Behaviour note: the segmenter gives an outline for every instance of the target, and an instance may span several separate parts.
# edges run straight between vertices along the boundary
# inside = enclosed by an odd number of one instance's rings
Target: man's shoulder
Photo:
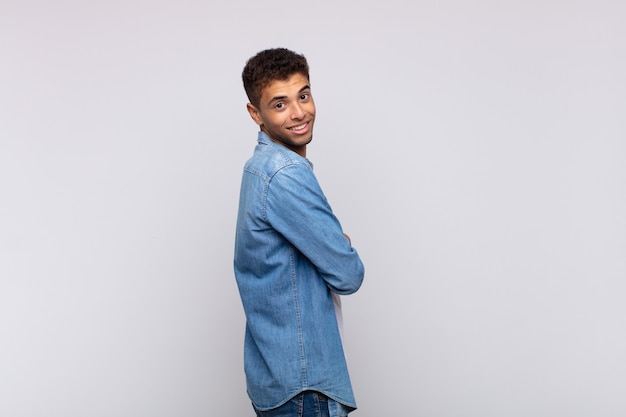
[[[295,169],[301,169],[310,170],[310,163],[304,158],[287,149],[282,149],[277,145],[275,146],[263,144],[259,144],[255,149],[254,153],[250,159],[245,163],[245,170],[250,172],[257,173],[270,178],[285,168],[289,167]]]

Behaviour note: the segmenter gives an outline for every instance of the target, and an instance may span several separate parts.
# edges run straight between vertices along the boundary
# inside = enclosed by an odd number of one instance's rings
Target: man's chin
[[[287,142],[292,146],[298,147],[299,146],[305,146],[311,142],[312,140],[312,135],[306,135],[308,136],[296,137],[292,137],[288,138]]]

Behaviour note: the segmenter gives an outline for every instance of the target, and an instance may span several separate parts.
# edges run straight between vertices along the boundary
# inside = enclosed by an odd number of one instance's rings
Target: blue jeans
[[[255,410],[257,417],[347,417],[351,410],[339,403],[316,391],[305,391],[291,398],[288,402],[277,408],[265,411]]]

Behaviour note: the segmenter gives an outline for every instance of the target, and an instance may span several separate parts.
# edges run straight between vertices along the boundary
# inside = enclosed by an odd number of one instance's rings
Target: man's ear
[[[247,103],[247,109],[251,117],[257,124],[257,125],[261,126],[263,123],[262,119],[258,110],[255,106],[250,103]]]

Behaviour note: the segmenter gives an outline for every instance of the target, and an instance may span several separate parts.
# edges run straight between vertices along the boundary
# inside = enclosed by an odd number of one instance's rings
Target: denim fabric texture
[[[257,417],[347,417],[350,409],[344,407],[340,404],[320,393],[312,391],[306,391],[299,394],[281,406],[273,410],[263,411],[255,410]]]
[[[235,240],[234,271],[246,318],[246,328],[244,344],[244,364],[248,394],[257,410],[269,410],[280,406],[302,391],[313,390],[320,392],[352,409],[356,408],[331,293],[350,294],[358,290],[364,277],[364,267],[356,250],[352,248],[319,185],[309,160],[281,145],[274,143],[264,132],[259,132],[257,145],[252,156],[245,165],[242,179]]]

